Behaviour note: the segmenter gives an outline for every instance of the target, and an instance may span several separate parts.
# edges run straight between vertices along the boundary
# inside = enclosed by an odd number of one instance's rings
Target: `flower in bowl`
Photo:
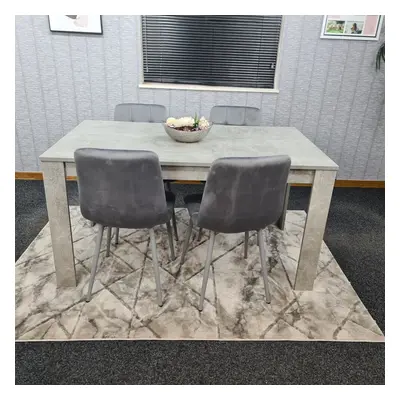
[[[204,117],[198,118],[196,114],[195,117],[190,117],[175,118],[171,117],[167,119],[164,125],[164,129],[171,138],[179,142],[191,143],[200,141],[205,138],[208,134],[210,130],[212,125]]]
[[[175,118],[171,117],[166,120],[166,123],[169,127],[184,131],[195,131],[209,128],[210,124],[204,117],[199,118],[196,116],[194,117],[187,117]]]

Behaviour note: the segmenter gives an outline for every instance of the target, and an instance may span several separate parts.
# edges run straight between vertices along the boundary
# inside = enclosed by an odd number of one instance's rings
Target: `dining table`
[[[164,180],[195,181],[206,181],[210,166],[217,159],[223,157],[252,157],[282,155],[288,155],[291,159],[291,167],[287,184],[307,184],[311,186],[311,191],[298,262],[294,290],[309,291],[313,289],[321,247],[332,196],[338,165],[332,160],[295,127],[213,125],[209,133],[203,140],[193,143],[183,143],[175,141],[168,136],[162,123],[149,123],[95,120],[84,120],[42,154],[40,158],[42,169],[57,283],[58,287],[73,287],[77,285],[76,278],[73,243],[66,181],[68,176],[76,176],[74,153],[77,148],[91,148],[137,150],[149,150],[158,154]]]

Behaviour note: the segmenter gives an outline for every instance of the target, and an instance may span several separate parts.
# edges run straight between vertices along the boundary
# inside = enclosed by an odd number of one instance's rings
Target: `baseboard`
[[[43,180],[43,176],[41,172],[15,172],[15,179],[18,180]],[[71,180],[72,181],[76,180],[76,177],[72,176],[67,176],[67,180]]]
[[[335,187],[364,188],[385,188],[385,181],[361,180],[336,180]],[[41,172],[15,172],[15,180],[43,180],[43,176]],[[183,181],[179,180],[172,183],[183,184],[199,184],[202,182],[196,181]],[[72,181],[76,180],[76,176],[68,176],[66,180]],[[292,186],[304,186],[302,187],[312,186],[309,184],[292,184]]]
[[[355,188],[353,187],[366,188],[385,188],[385,181],[360,180],[336,180],[335,183],[335,187],[350,187]]]
[[[342,188],[346,187],[349,188],[385,188],[385,181],[360,180],[336,180],[335,183],[335,187]],[[311,184],[291,184],[291,186],[298,187],[311,187]]]

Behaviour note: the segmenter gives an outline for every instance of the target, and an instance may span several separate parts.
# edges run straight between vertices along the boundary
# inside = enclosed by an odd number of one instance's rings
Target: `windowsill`
[[[195,85],[177,84],[173,84],[151,83],[141,83],[138,88],[147,89],[160,89],[183,90],[210,91],[240,92],[271,93],[279,93],[279,89],[274,89],[252,88],[233,87],[213,86]]]

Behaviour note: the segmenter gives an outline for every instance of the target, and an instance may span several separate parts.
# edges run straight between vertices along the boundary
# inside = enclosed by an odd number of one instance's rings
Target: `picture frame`
[[[48,15],[49,25],[50,32],[78,33],[79,34],[96,34],[101,35],[103,34],[102,21],[102,15]]]
[[[320,37],[324,39],[335,39],[358,40],[373,40],[378,41],[383,21],[383,15],[325,15],[324,18]]]

